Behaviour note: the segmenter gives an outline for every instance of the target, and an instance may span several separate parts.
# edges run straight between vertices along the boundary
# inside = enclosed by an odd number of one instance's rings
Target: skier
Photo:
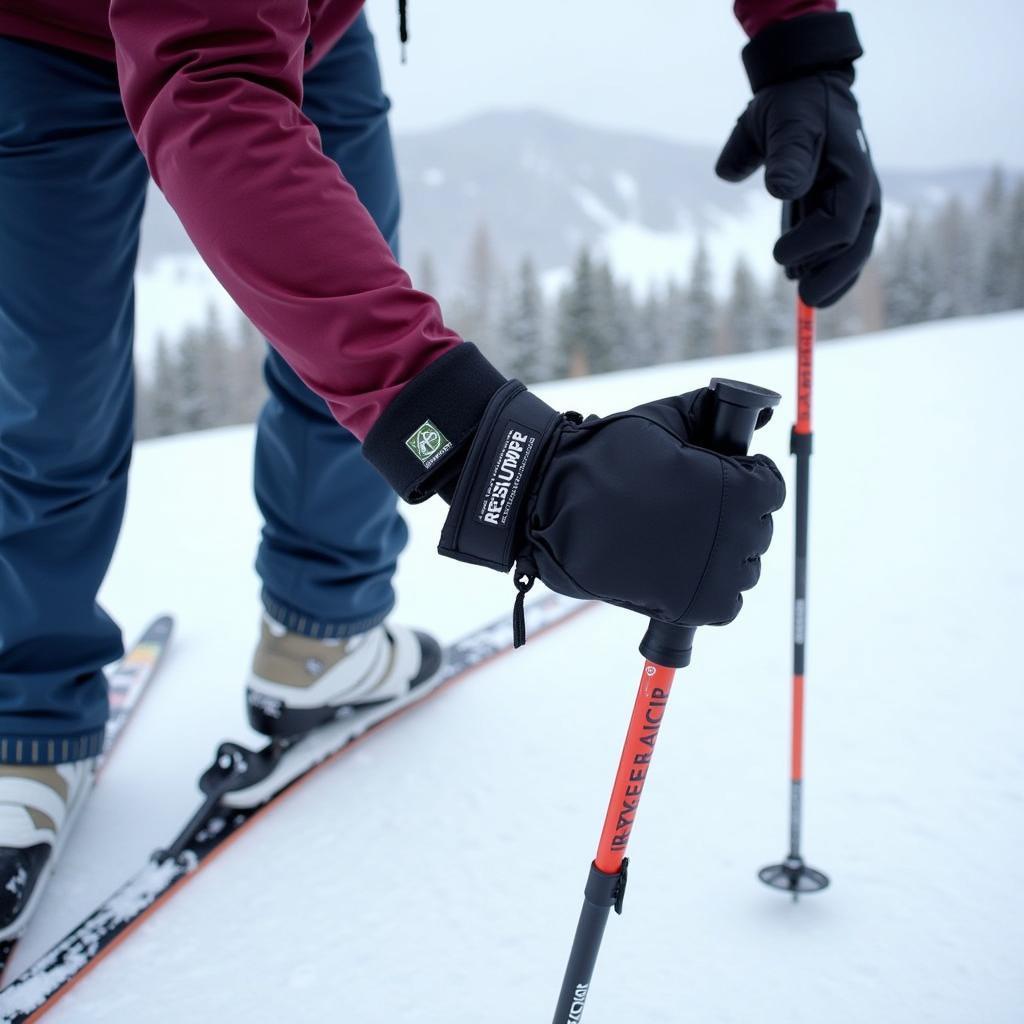
[[[391,621],[393,571],[407,536],[394,496],[416,503],[438,493],[451,506],[439,546],[442,554],[508,572],[522,592],[534,577],[568,595],[598,599],[685,625],[728,622],[740,611],[741,592],[755,585],[785,486],[766,457],[722,458],[691,443],[709,409],[706,391],[663,400],[601,420],[559,414],[496,369],[445,325],[434,299],[414,289],[396,261],[399,205],[387,116],[374,47],[359,0],[44,0],[0,4],[0,940],[22,931],[89,789],[107,718],[104,667],[122,652],[119,629],[95,601],[120,528],[132,440],[132,281],[145,188],[153,176],[203,257],[243,311],[270,341],[265,373],[270,395],[256,430],[255,490],[265,523],[257,559],[264,615],[247,690],[251,721],[265,733],[288,736],[316,726],[342,707],[398,698],[436,671],[441,653],[434,639]],[[718,160],[718,174],[739,181],[763,165],[770,193],[797,202],[798,221],[774,251],[810,305],[829,306],[853,284],[870,251],[879,216],[879,189],[850,87],[860,48],[851,18],[828,0],[738,0],[735,11],[751,39],[743,55],[754,93]]]

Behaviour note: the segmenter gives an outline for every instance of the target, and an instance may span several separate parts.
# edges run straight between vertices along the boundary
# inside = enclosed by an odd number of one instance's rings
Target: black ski
[[[441,670],[415,697],[402,704],[355,713],[315,730],[317,759],[253,807],[229,807],[224,803],[238,793],[239,783],[256,785],[284,757],[299,754],[308,737],[290,745],[273,740],[255,752],[233,743],[222,743],[214,763],[199,780],[205,799],[195,815],[166,849],[154,852],[141,870],[51,949],[0,991],[0,1020],[5,1024],[23,1024],[36,1019],[70,988],[81,975],[191,877],[231,839],[319,767],[343,754],[362,738],[436,692],[513,648],[513,627],[507,617],[474,631],[445,649]],[[530,603],[525,612],[532,637],[566,622],[589,605],[551,594]]]
[[[133,713],[161,663],[173,630],[173,619],[166,614],[152,621],[138,640],[108,672],[109,680],[108,688],[110,709],[103,750],[97,773],[97,778],[108,760]],[[1,978],[18,939],[0,941],[0,974]]]

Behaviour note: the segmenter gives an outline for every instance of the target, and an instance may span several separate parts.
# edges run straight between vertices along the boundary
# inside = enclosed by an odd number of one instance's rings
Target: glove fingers
[[[744,457],[739,460],[750,473],[756,489],[755,498],[767,513],[778,511],[783,506],[786,495],[786,488],[784,478],[775,463],[765,455],[759,454],[749,457]],[[771,536],[770,531],[768,535],[769,541]]]
[[[744,570],[741,579],[740,590],[745,591],[755,588],[759,580],[761,572],[761,560],[760,556],[752,556],[745,561],[744,566]]]
[[[716,162],[715,171],[718,177],[730,182],[739,182],[750,176],[763,162],[764,154],[745,124],[750,108],[741,116],[734,127]]]
[[[767,120],[767,135],[765,159],[765,185],[770,194],[781,200],[794,200],[805,196],[811,189],[818,172],[824,140],[819,117],[804,114],[781,116],[773,108],[769,109]]]
[[[876,194],[865,215],[860,233],[853,245],[832,258],[814,265],[800,277],[799,291],[801,299],[809,305],[819,308],[825,308],[837,302],[855,283],[872,250],[880,219],[880,194]]]
[[[781,235],[774,248],[774,256],[777,262],[788,268],[820,261],[853,245],[859,237],[872,196],[872,180],[844,176],[823,194],[819,203],[802,217],[795,226]]]
[[[743,603],[743,595],[741,593],[737,594],[735,604],[728,617],[710,624],[717,625],[726,625],[734,621],[742,609]]]

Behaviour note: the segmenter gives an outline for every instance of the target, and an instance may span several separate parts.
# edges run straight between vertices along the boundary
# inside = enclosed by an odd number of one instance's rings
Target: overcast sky
[[[596,124],[656,133],[687,141],[720,145],[749,95],[738,54],[746,38],[732,16],[730,0],[525,0],[498,3],[481,0],[409,0],[409,63],[398,63],[397,0],[367,0],[371,24],[377,36],[387,90],[394,101],[393,126],[399,131],[431,127],[487,109],[537,107]],[[888,166],[915,167],[1001,162],[1024,170],[1024,1],[1006,0],[850,0],[866,55],[858,64],[857,94],[877,162]]]

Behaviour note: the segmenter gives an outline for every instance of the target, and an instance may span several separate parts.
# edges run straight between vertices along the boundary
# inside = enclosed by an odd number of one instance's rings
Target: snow
[[[1011,1024],[1021,1021],[1024,945],[1024,692],[1016,642],[1024,588],[1019,536],[1023,496],[1018,449],[1023,313],[915,327],[821,346],[816,375],[807,722],[806,856],[834,879],[830,890],[795,903],[757,883],[755,870],[786,852],[792,513],[782,513],[762,581],[734,626],[700,633],[693,663],[676,685],[630,850],[632,869],[624,916],[610,921],[585,1017],[587,1024],[642,1021],[678,1024],[862,1024],[866,1021]],[[244,834],[71,991],[45,1019],[53,1024],[156,1024],[184,1019],[258,1024],[284,1021],[529,1022],[550,1020],[639,671],[640,619],[620,610],[599,607],[410,713],[316,777]],[[252,741],[243,719],[242,686],[258,618],[252,561],[259,519],[249,493],[251,431],[233,429],[139,445],[126,526],[103,597],[131,635],[166,606],[177,614],[179,631],[163,673],[137,714],[82,820],[13,966],[23,968],[134,873],[195,808],[194,779],[223,737]],[[400,615],[452,639],[469,624],[512,611],[511,581],[433,553],[444,510],[434,501],[408,511],[413,540],[399,572]],[[712,372],[749,379],[785,392],[782,412],[762,433],[762,448],[786,466],[794,368],[791,350],[553,384],[542,391],[556,405],[601,413],[702,384]]]

